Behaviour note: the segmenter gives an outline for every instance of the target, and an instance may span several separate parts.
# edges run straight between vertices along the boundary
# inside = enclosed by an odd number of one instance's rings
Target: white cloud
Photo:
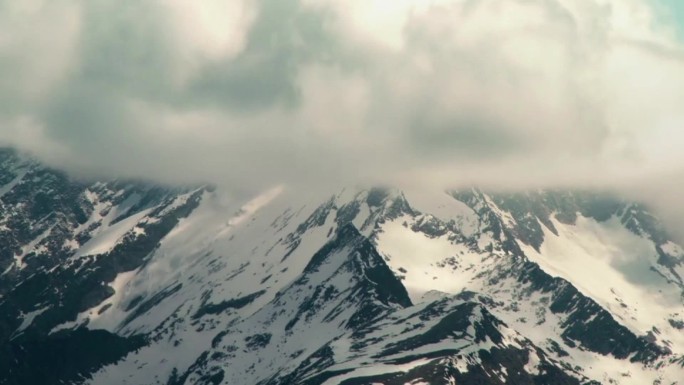
[[[181,181],[216,179],[248,188],[289,181],[329,182],[380,179],[445,184],[465,182],[523,187],[533,184],[585,184],[624,185],[660,174],[662,184],[681,174],[684,114],[684,51],[671,26],[659,20],[647,0],[409,0],[385,1],[318,0],[204,1],[162,0],[146,3],[62,0],[47,2],[19,0],[0,4],[1,140],[25,148],[58,164],[86,174],[107,173]]]
[[[351,0],[347,1],[333,0],[304,0],[303,3],[311,7],[331,10],[333,15],[331,23],[336,32],[357,45],[367,45],[371,48],[387,50],[400,50],[404,44],[404,31],[408,19],[413,12],[427,4],[434,3],[430,0],[419,2],[411,0]]]
[[[238,55],[244,50],[248,33],[257,13],[255,2],[243,0],[206,0],[200,1],[178,0],[158,0],[160,10],[168,17],[169,34],[180,54],[179,60],[184,60],[189,67],[184,75],[189,76],[200,66],[206,62],[232,58]]]
[[[14,105],[26,102],[38,102],[58,82],[63,79],[73,63],[77,48],[77,41],[80,30],[80,11],[74,2],[66,0],[60,1],[26,0],[28,1],[0,1],[0,70],[3,74],[0,78],[0,103]]]

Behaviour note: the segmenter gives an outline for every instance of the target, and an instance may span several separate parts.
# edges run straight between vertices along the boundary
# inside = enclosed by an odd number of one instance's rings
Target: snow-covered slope
[[[280,186],[248,199],[230,199],[222,191],[207,187],[167,188],[140,183],[114,182],[81,183],[6,151],[0,159],[1,240],[0,259],[0,383],[181,384],[506,384],[684,384],[684,253],[645,208],[595,193],[547,191],[523,194],[490,194],[475,189],[453,192],[351,188],[326,194]]]

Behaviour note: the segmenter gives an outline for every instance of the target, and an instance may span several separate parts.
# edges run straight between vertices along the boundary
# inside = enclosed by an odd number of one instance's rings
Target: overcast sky
[[[684,214],[684,179],[684,32],[676,20],[684,20],[684,8],[679,0],[47,0],[0,0],[0,141],[28,151],[54,165],[81,175],[144,177],[169,182],[212,181],[249,190],[280,183],[414,182],[447,186],[472,183],[502,187],[535,187],[541,185],[602,186],[643,195],[656,204],[666,198]]]

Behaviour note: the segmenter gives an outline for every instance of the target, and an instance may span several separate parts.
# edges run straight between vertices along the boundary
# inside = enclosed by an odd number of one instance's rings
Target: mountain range
[[[10,149],[0,150],[0,384],[129,384],[133,385],[246,384],[366,384],[665,385],[684,384],[684,251],[647,207],[602,192],[555,190],[502,193],[474,188],[444,191],[427,188],[350,188],[324,192],[280,185],[249,198],[238,198],[215,186],[167,186],[150,182],[117,180],[81,181]]]

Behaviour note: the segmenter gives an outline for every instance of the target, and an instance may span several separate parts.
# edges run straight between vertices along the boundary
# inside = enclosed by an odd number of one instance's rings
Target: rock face
[[[0,384],[421,384],[684,384],[684,253],[645,207],[598,193],[563,191],[505,194],[471,190],[443,192],[382,189],[348,189],[327,195],[278,187],[246,201],[229,200],[211,187],[164,187],[142,182],[112,181],[82,182],[4,149],[0,157]]]

